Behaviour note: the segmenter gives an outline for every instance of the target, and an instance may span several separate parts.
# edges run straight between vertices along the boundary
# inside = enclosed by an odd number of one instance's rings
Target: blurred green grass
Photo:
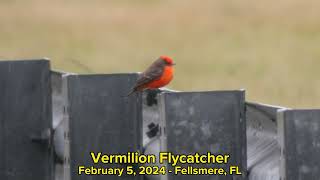
[[[320,2],[315,0],[283,0],[279,1],[273,0],[254,1],[250,0],[205,0],[201,1],[191,0],[187,1],[179,0],[139,0],[135,1],[123,0],[93,0],[89,1],[81,0],[31,0],[27,1],[7,0],[0,0],[0,59],[14,59],[47,57],[51,59],[53,68],[60,70],[81,73],[105,73],[142,71],[154,60],[160,55],[165,54],[173,57],[177,64],[175,79],[168,88],[190,91],[246,88],[248,100],[285,106],[301,108],[320,107],[320,82],[319,77],[320,55]]]

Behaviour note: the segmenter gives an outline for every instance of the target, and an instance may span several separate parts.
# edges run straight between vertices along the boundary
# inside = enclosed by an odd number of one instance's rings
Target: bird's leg
[[[157,100],[157,94],[161,93],[162,91],[159,89],[148,89],[146,90],[147,96],[146,95],[147,104],[148,106],[157,105],[158,101]]]

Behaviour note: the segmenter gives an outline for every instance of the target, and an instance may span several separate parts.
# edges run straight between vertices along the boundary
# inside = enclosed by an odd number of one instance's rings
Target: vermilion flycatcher
[[[166,56],[160,56],[157,60],[150,65],[139,77],[136,82],[131,91],[127,96],[129,96],[133,93],[138,91],[142,91],[146,89],[154,89],[162,87],[168,84],[173,78],[174,68],[173,70],[173,65],[175,65],[170,57]]]

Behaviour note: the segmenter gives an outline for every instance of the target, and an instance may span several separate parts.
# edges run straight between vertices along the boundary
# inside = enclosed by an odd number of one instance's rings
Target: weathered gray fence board
[[[246,128],[244,110],[244,91],[218,91],[214,92],[193,92],[163,93],[160,98],[161,102],[161,112],[160,116],[167,136],[161,136],[167,139],[162,150],[178,154],[192,154],[196,153],[205,154],[210,151],[213,154],[230,154],[230,160],[228,164],[239,166],[244,176],[246,175]],[[168,180],[193,179],[223,180],[238,179],[244,178],[238,175],[233,177],[229,176],[204,175],[192,176],[177,176],[172,173],[168,173]],[[200,165],[200,167],[228,167],[215,164],[213,165]]]
[[[39,144],[31,141],[31,136],[40,136],[41,132],[46,129],[50,131],[52,126],[51,109],[51,89],[49,65],[49,61],[45,60],[32,60],[28,61],[4,61],[0,62],[0,151],[0,180],[53,180],[53,165],[52,150],[48,149],[48,145]]]
[[[279,130],[281,149],[281,165],[280,172],[282,180],[318,180],[320,176],[320,110],[287,110],[279,112]]]
[[[71,179],[76,180],[83,180],[88,179],[92,180],[101,179],[105,180],[110,179],[139,179],[139,176],[121,177],[107,175],[95,176],[78,175],[78,165],[101,167],[111,167],[104,165],[94,165],[89,152],[100,152],[104,154],[126,154],[128,151],[133,152],[142,151],[142,103],[140,94],[135,94],[129,97],[121,97],[126,94],[137,79],[138,74],[114,74],[112,75],[72,75],[67,77],[68,83],[69,110],[70,142],[70,147]]]

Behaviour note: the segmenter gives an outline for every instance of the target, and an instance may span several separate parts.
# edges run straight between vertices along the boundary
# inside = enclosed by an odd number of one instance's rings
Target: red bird
[[[162,87],[167,85],[173,79],[173,75],[174,71],[173,66],[175,65],[170,57],[166,56],[160,56],[157,60],[150,65],[139,77],[136,82],[131,91],[127,96],[129,96],[135,92],[140,91],[142,91],[146,89],[154,89]]]

